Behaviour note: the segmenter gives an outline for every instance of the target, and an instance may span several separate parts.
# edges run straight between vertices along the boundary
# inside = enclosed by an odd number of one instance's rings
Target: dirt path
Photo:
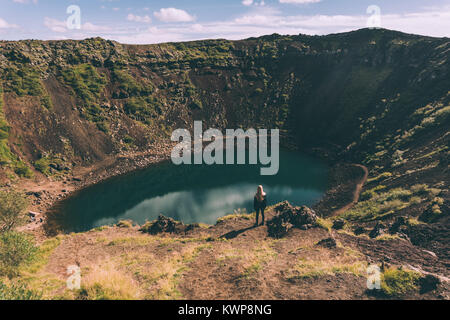
[[[364,185],[367,181],[369,173],[368,169],[364,166],[359,164],[354,164],[353,166],[361,168],[364,172],[364,176],[360,182],[356,185],[356,188],[353,194],[353,198],[352,202],[349,203],[343,207],[333,212],[332,216],[336,216],[341,214],[350,209],[359,201],[359,199],[362,189]]]

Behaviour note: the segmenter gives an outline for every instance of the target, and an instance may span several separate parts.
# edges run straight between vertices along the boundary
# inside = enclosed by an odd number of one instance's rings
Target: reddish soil
[[[228,219],[207,229],[197,228],[182,234],[163,234],[155,236],[143,234],[136,228],[112,228],[75,235],[66,236],[50,257],[44,272],[60,279],[66,279],[66,266],[76,264],[81,267],[85,276],[90,278],[90,271],[109,264],[124,278],[134,282],[142,297],[153,298],[166,294],[168,298],[201,300],[218,299],[273,299],[277,300],[292,299],[449,299],[448,269],[444,261],[404,240],[377,240],[337,233],[333,234],[339,245],[335,248],[326,248],[316,245],[319,241],[330,236],[327,230],[316,228],[305,231],[293,228],[285,238],[277,240],[267,237],[267,226],[254,227],[252,219],[237,217]],[[421,294],[418,289],[406,293],[400,297],[389,297],[367,291],[365,266],[375,263],[387,267],[407,267],[440,276],[443,282],[433,291]],[[363,267],[353,272],[331,270],[359,264]],[[271,210],[266,216],[270,219],[276,214]],[[188,251],[197,252],[193,255],[185,256]]]

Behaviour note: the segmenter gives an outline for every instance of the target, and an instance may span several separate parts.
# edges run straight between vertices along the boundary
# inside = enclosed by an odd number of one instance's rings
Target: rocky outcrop
[[[335,239],[332,237],[321,240],[317,244],[317,246],[320,246],[325,248],[332,249],[337,247],[337,243]]]
[[[389,228],[389,233],[393,234],[401,232],[404,233],[407,228],[407,217],[401,216],[399,217],[397,217],[394,222],[393,222]]]
[[[369,234],[369,237],[372,238],[376,238],[385,234],[387,228],[386,227],[383,223],[379,222],[379,224],[378,222],[374,228],[373,228]]]
[[[287,235],[291,228],[296,228],[306,230],[316,226],[317,216],[313,210],[305,206],[300,207],[296,207],[292,206],[289,202],[285,201],[276,207],[275,210],[277,214],[272,220],[267,223],[268,231],[268,236],[275,238],[281,238]]]
[[[161,233],[175,233],[177,229],[177,227],[181,227],[182,223],[174,220],[175,219],[164,217],[166,216],[160,215],[156,221],[149,223],[145,224],[140,230],[140,231],[154,235]]]
[[[447,105],[447,101],[437,101],[448,94],[448,39],[429,38],[385,30],[361,30],[353,32],[321,37],[276,35],[237,41],[214,40],[140,46],[126,45],[98,38],[75,41],[4,41],[0,43],[0,71],[2,81],[5,118],[12,129],[9,146],[20,143],[21,147],[10,150],[32,169],[37,160],[50,161],[53,167],[46,168],[40,162],[39,170],[57,174],[76,165],[92,164],[113,155],[124,154],[124,150],[140,150],[157,149],[173,128],[192,128],[193,119],[207,121],[207,126],[220,129],[257,127],[278,128],[288,131],[295,146],[336,149],[336,153],[365,149],[369,145],[374,145],[383,135],[394,137],[397,131],[405,135],[423,120],[419,117],[409,124],[401,121],[429,103],[433,104],[433,110],[427,110],[426,117],[435,115],[434,127],[445,124],[445,115],[440,108]],[[395,97],[407,97],[411,101],[418,100],[417,105]],[[43,123],[47,124],[44,133],[37,134]],[[15,84],[24,82],[30,87],[20,87]],[[330,77],[317,76],[324,74],[334,75]],[[393,155],[385,153],[386,160]]]
[[[439,278],[434,275],[430,274],[428,274],[424,277],[423,277],[419,280],[420,292],[422,294],[435,290],[440,283],[441,282]]]
[[[336,219],[333,223],[333,224],[332,228],[336,230],[342,230],[344,228],[345,224],[345,220],[341,219]]]
[[[142,226],[140,229],[141,232],[150,234],[155,235],[164,233],[179,234],[185,234],[191,231],[200,227],[199,224],[191,224],[187,225],[168,217],[163,216],[165,215],[159,215],[158,219],[152,222],[149,222]]]

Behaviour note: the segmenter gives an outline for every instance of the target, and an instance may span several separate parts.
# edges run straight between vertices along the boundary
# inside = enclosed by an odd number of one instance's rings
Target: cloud
[[[0,18],[0,29],[7,29],[18,28],[18,26],[14,24],[11,24],[4,20],[5,19]]]
[[[245,6],[265,6],[265,2],[266,1],[262,0],[259,2],[252,0],[243,0],[242,3]]]
[[[228,20],[196,22],[192,16],[188,15],[191,19],[176,19],[168,14],[158,17],[164,22],[173,22],[168,24],[161,24],[156,26],[138,28],[134,25],[123,23],[106,28],[87,23],[83,24],[81,30],[68,30],[64,21],[46,18],[46,25],[53,33],[52,38],[64,36],[80,39],[97,35],[107,39],[115,40],[123,43],[140,44],[196,40],[216,38],[222,38],[234,40],[276,33],[291,35],[299,34],[320,35],[342,32],[365,28],[370,15],[363,13],[359,15],[286,15],[281,10],[268,6],[262,7],[253,5],[251,11]],[[450,6],[435,8],[430,8],[420,12],[400,14],[381,15],[381,27],[411,33],[433,36],[450,37]],[[165,12],[161,10],[157,13]]]
[[[106,32],[110,30],[110,28],[108,27],[96,25],[92,23],[88,22],[86,22],[81,26],[81,30],[83,31],[96,32]]]
[[[190,14],[183,10],[174,8],[163,8],[159,10],[161,11],[154,12],[154,16],[159,20],[163,22],[191,22],[195,20],[195,17],[191,16]]]
[[[255,12],[246,14],[231,20],[184,24],[180,25],[174,24],[148,28],[138,32],[134,29],[125,30],[120,28],[103,36],[124,43],[130,43],[141,44],[167,42],[197,40],[215,38],[222,38],[234,40],[265,35],[274,33],[295,35],[300,33],[314,35],[320,35],[354,30],[366,27],[368,15],[297,15],[285,16],[279,11],[270,7],[263,8],[259,7]],[[381,27],[412,33],[439,36],[450,36],[450,7],[426,12],[418,13],[387,15],[382,16]]]
[[[321,0],[279,0],[280,3],[287,4],[301,4],[316,3],[321,2]]]
[[[129,15],[128,13],[127,20],[129,21],[145,23],[151,23],[152,20],[151,19],[148,15],[142,16],[135,15],[130,13]]]
[[[77,30],[70,30],[67,26],[67,22],[47,17],[45,17],[44,21],[44,25],[49,29],[54,32],[59,33],[69,32],[76,31],[83,31],[91,33],[106,32],[112,30],[108,27],[100,26],[87,22],[81,25],[81,29]]]
[[[38,0],[30,0],[32,1],[28,0],[13,0],[14,3],[18,3],[25,4],[32,2],[32,3],[37,4],[38,2]]]
[[[67,30],[67,26],[66,22],[57,20],[58,19],[54,19],[47,17],[45,17],[44,21],[44,25],[52,31],[55,32],[66,32]]]

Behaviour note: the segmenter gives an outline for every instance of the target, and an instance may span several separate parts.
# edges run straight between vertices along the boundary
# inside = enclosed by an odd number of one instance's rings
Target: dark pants
[[[259,219],[259,215],[261,212],[262,218],[262,222],[264,225],[265,219],[264,211],[265,209],[263,208],[260,208],[256,209],[256,225],[258,225]]]

